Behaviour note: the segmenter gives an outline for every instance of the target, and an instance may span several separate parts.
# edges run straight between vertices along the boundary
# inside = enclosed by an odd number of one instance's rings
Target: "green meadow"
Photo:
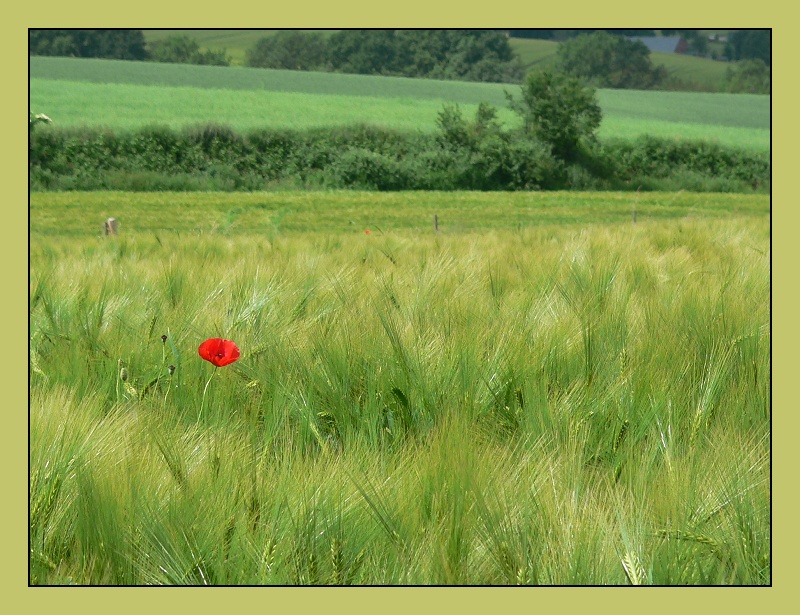
[[[512,585],[770,585],[770,204],[768,196],[676,193],[394,193],[325,192],[252,194],[84,193],[32,193],[30,207],[30,584]],[[239,361],[218,369],[198,357],[198,345],[211,336],[234,340],[242,351]],[[102,236],[100,223],[110,215],[119,218],[119,236]]]
[[[119,218],[126,232],[135,234],[168,232],[219,235],[235,238],[241,233],[269,236],[273,233],[351,235],[370,229],[393,234],[425,233],[433,228],[433,216],[437,215],[442,229],[461,233],[518,230],[532,226],[582,226],[588,224],[619,224],[631,221],[636,210],[638,220],[692,219],[697,216],[709,220],[736,217],[762,216],[769,213],[769,199],[767,195],[747,194],[714,195],[686,192],[611,193],[607,192],[409,192],[305,191],[252,193],[208,192],[201,193],[165,192],[133,193],[99,191],[77,192],[33,193],[30,199],[30,234],[42,240],[59,237],[87,239],[98,235],[102,221],[109,217]]]
[[[518,95],[518,85],[472,83],[229,67],[187,66],[101,60],[32,57],[30,65],[30,107],[36,112],[44,112],[55,120],[55,127],[102,126],[115,130],[129,130],[149,124],[163,124],[174,128],[211,122],[228,125],[239,132],[257,128],[305,128],[362,123],[400,130],[431,132],[436,129],[436,119],[445,104],[459,104],[467,116],[473,116],[478,104],[485,101],[498,107],[500,121],[509,128],[517,125],[519,118],[508,109],[505,92]],[[770,101],[768,96],[710,93],[598,90],[598,98],[604,117],[599,137],[628,139],[647,134],[658,137],[702,139],[725,145],[768,151],[770,144]]]

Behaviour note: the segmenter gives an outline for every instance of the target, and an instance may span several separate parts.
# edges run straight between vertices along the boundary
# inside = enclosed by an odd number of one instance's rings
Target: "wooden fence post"
[[[103,232],[106,236],[110,234],[117,235],[118,231],[118,221],[113,217],[107,219],[103,224]]]

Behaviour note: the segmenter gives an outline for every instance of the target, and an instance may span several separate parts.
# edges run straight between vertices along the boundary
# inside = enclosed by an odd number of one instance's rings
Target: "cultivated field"
[[[543,193],[310,193],[253,194],[38,193],[30,196],[30,356],[31,582],[117,584],[770,584],[770,197],[757,195]],[[216,369],[196,354],[202,340],[217,336],[236,341],[243,355],[234,364]],[[120,236],[101,237],[100,224],[108,215],[120,218]],[[433,234],[432,215],[440,217],[440,233]]]
[[[770,584],[770,197],[758,194],[534,192],[530,193],[318,191],[233,193],[42,192],[30,194],[30,582],[34,584],[590,584]],[[506,107],[505,91],[517,94],[519,86],[331,74],[58,58],[30,58],[30,110],[53,117],[54,127],[132,130],[147,125],[227,124],[235,130],[364,124],[431,133],[444,103],[457,103],[470,119],[481,101],[496,105],[506,128],[519,121]],[[603,139],[655,136],[699,139],[763,151],[770,149],[770,98],[765,96],[600,90]],[[200,343],[216,336],[237,342],[242,357],[218,369],[197,354]],[[240,60],[255,31],[239,31],[235,41],[218,32],[200,44],[228,48]],[[103,236],[100,224],[110,216],[120,220],[119,236]]]
[[[102,60],[33,57],[30,64],[30,109],[48,114],[60,126],[100,125],[113,129],[131,129],[154,123],[177,127],[211,122],[226,124],[239,131],[255,128],[304,128],[362,123],[404,130],[433,131],[444,103],[459,103],[467,116],[473,116],[479,102],[487,102],[498,107],[500,120],[508,127],[517,125],[518,119],[507,107],[505,92],[519,95],[518,85],[472,83],[227,67],[172,65]],[[599,132],[600,138],[632,138],[645,134],[662,137],[702,139],[726,145],[762,150],[770,147],[770,101],[768,96],[674,92],[598,90],[598,98],[605,118]]]

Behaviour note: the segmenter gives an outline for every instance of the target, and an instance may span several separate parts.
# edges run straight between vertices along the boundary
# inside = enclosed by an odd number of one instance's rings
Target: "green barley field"
[[[60,127],[101,126],[115,130],[135,129],[148,124],[161,124],[175,128],[212,122],[244,131],[256,128],[307,128],[362,123],[400,130],[434,132],[437,118],[445,104],[459,104],[467,116],[473,116],[479,103],[487,102],[498,107],[500,121],[509,128],[518,125],[518,117],[508,108],[505,93],[520,94],[518,85],[477,83],[229,67],[175,65],[88,59],[31,57],[30,62],[30,110],[48,114]],[[598,133],[602,139],[616,138],[629,139],[644,135],[681,139],[701,139],[726,145],[766,151],[770,146],[770,96],[739,94],[613,90],[599,90],[597,94],[604,118]]]
[[[768,196],[676,193],[446,193],[275,192],[267,194],[33,193],[30,203],[30,584],[325,585],[770,585],[770,204]],[[198,356],[199,343],[214,336],[236,341],[240,360],[218,369]],[[111,215],[119,218],[119,236],[103,236],[100,223]]]

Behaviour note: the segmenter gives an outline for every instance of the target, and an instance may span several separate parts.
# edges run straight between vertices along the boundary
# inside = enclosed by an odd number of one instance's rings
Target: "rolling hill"
[[[161,40],[174,35],[184,35],[196,39],[201,47],[217,51],[224,49],[230,57],[233,66],[245,66],[246,50],[253,47],[259,39],[272,34],[277,30],[242,29],[244,30],[144,30],[145,40],[149,42]],[[665,66],[674,79],[686,85],[687,89],[706,91],[718,91],[729,65],[727,63],[686,55],[659,53],[654,53],[650,55],[654,64]],[[519,56],[526,70],[542,70],[551,68],[555,65],[558,42],[545,40],[511,38],[510,43],[512,48]],[[324,32],[334,32],[337,30],[320,30]]]

